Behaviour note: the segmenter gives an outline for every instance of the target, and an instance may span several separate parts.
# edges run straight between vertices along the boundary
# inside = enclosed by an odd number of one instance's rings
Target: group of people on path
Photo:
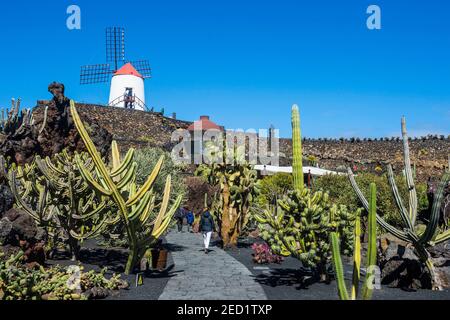
[[[216,226],[213,218],[206,206],[201,214],[200,219],[198,226],[198,232],[201,232],[203,237],[204,243],[204,250],[205,254],[209,254],[209,248],[211,239],[213,232],[216,232]],[[178,232],[183,232],[183,225],[187,225],[187,232],[195,232],[193,227],[195,219],[193,212],[186,207],[183,207],[178,209],[174,216],[177,223]]]

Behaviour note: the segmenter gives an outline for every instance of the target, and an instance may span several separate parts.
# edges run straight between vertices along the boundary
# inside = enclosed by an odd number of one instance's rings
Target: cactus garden
[[[59,111],[47,106],[43,109],[20,109],[20,100],[13,100],[11,109],[4,112],[1,124],[4,146],[12,139],[16,145],[25,146],[16,136],[29,131],[37,144],[52,130],[48,128],[58,111],[67,127],[60,132],[74,132],[64,148],[50,155],[39,147],[33,156],[19,157],[7,152],[0,155],[0,174],[3,213],[0,222],[0,298],[6,300],[71,300],[136,298],[156,285],[153,295],[164,299],[171,286],[170,278],[177,274],[178,252],[194,238],[181,240],[174,228],[179,210],[193,210],[192,230],[182,237],[198,237],[203,211],[209,210],[216,226],[213,242],[216,248],[254,274],[254,280],[246,279],[250,286],[258,285],[254,295],[279,299],[292,294],[290,287],[296,285],[295,299],[325,298],[341,300],[407,298],[410,290],[420,297],[446,297],[449,285],[449,274],[445,263],[448,256],[449,226],[449,173],[447,167],[433,189],[417,179],[416,168],[412,161],[405,117],[401,121],[403,169],[386,162],[386,171],[355,172],[355,166],[349,165],[345,172],[312,178],[303,168],[311,163],[311,157],[304,156],[300,109],[296,104],[291,109],[292,143],[292,173],[261,175],[249,161],[243,145],[222,152],[215,144],[207,144],[208,154],[224,154],[232,159],[231,164],[211,161],[195,166],[174,163],[170,153],[159,147],[121,147],[118,141],[110,139],[107,146],[95,134],[83,107],[64,97],[58,101],[55,94],[54,103],[60,105]],[[197,261],[188,255],[186,263]],[[19,152],[30,155],[26,148]]]
[[[364,307],[362,315],[373,309],[373,301],[450,300],[450,78],[449,1],[299,1],[126,1],[52,1],[3,1],[0,27],[3,43],[0,100],[0,307],[13,306],[15,314],[22,315],[17,303],[32,302],[35,315],[66,317],[68,313],[83,312],[89,303],[107,319],[116,306],[127,316],[151,317],[161,312],[166,319],[259,319],[276,319],[281,308],[300,317],[303,310],[335,316],[349,302]],[[404,307],[398,303],[394,311],[445,310],[449,308]],[[312,301],[333,301],[331,308],[316,307]],[[65,304],[82,303],[59,312],[52,307]],[[144,301],[144,305],[123,306],[122,301]]]

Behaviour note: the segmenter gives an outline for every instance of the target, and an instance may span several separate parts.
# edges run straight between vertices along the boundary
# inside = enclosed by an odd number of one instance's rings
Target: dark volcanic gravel
[[[253,273],[255,280],[262,285],[269,300],[334,300],[338,299],[337,290],[335,280],[328,284],[314,282],[307,278],[303,281],[304,277],[308,277],[308,273],[302,269],[302,265],[297,259],[289,257],[284,259],[281,264],[266,264],[262,265],[256,264],[252,261],[252,250],[250,246],[256,240],[246,239],[241,241],[237,249],[227,251],[230,255],[242,263]],[[450,300],[450,290],[441,291],[421,290],[410,292],[399,289],[382,286],[381,290],[374,290],[373,297],[374,300]],[[344,266],[346,272],[345,277],[349,281],[348,286],[349,288],[353,271],[350,264]]]

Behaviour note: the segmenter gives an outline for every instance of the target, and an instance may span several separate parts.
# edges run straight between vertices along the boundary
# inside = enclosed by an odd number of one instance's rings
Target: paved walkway
[[[210,247],[210,251],[207,256],[202,249],[203,241],[201,234],[186,233],[180,233],[172,230],[166,238],[169,245],[173,247],[172,255],[175,266],[175,274],[168,282],[159,300],[263,300],[267,299],[263,289],[259,284],[255,282],[250,271],[245,266],[221,249],[216,247]]]

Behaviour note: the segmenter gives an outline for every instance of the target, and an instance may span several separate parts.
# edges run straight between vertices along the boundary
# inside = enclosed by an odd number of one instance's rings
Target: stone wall
[[[402,140],[395,138],[390,139],[374,140],[355,139],[349,140],[327,140],[305,139],[303,141],[304,157],[309,158],[311,156],[317,159],[319,166],[328,169],[342,169],[347,166],[353,166],[358,170],[379,171],[381,168],[384,172],[386,163],[391,163],[397,172],[403,169],[403,149]],[[415,165],[417,178],[422,181],[426,180],[429,176],[434,177],[440,176],[448,165],[450,150],[450,139],[445,137],[433,137],[415,139],[417,138],[410,139],[410,153],[412,164]],[[286,155],[290,155],[292,151],[292,144],[290,139],[281,139],[280,144],[280,151]],[[290,157],[286,157],[288,163]]]
[[[187,128],[192,122],[176,120],[171,118],[165,117],[159,113],[148,112],[137,110],[127,109],[115,107],[107,107],[99,105],[77,103],[76,105],[81,117],[93,120],[103,128],[110,132],[118,143],[122,150],[126,150],[130,147],[134,147],[138,148],[147,146],[158,147],[169,149],[171,144],[170,142],[172,132],[179,128]],[[38,107],[33,111],[38,118],[43,112],[46,101],[38,101]]]
[[[132,146],[138,148],[148,146],[158,146],[169,150],[173,144],[170,141],[172,132],[179,128],[187,128],[191,122],[172,119],[156,113],[86,104],[76,104],[81,115],[96,121],[100,126],[110,132],[124,150]],[[303,145],[305,158],[312,156],[316,159],[319,166],[326,169],[341,170],[350,165],[358,171],[363,170],[376,171],[385,170],[384,163],[392,163],[396,172],[403,169],[402,141],[398,138],[384,138],[382,139],[352,139],[348,140],[342,139],[338,140],[320,139],[303,139]],[[410,142],[411,161],[416,165],[416,174],[419,180],[425,181],[429,176],[436,177],[441,176],[448,164],[448,159],[450,152],[450,138],[442,136],[431,136],[418,139],[413,138]],[[280,165],[290,165],[292,149],[290,139],[280,139],[280,150],[281,154]],[[45,102],[38,102],[39,107],[35,109],[34,113],[42,113],[42,106]],[[305,159],[305,164],[309,163]]]

